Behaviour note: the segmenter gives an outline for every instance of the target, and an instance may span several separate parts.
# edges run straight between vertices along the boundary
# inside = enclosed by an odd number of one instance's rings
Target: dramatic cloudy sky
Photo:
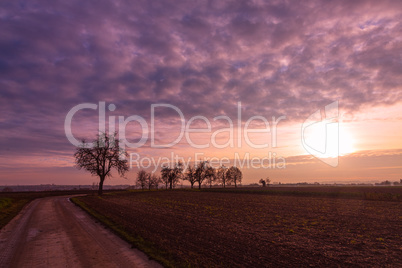
[[[196,152],[209,156],[234,158],[235,153],[242,155],[246,153],[259,157],[274,153],[285,158],[287,166],[281,170],[254,168],[244,170],[246,183],[258,181],[259,177],[273,176],[273,180],[285,182],[400,179],[402,172],[402,107],[402,1],[397,1],[144,1],[42,1],[1,1],[0,7],[0,184],[33,184],[37,183],[88,184],[97,179],[73,167],[74,146],[66,138],[64,124],[67,113],[77,104],[105,102],[117,106],[114,111],[106,110],[106,117],[140,115],[150,126],[151,104],[169,104],[179,108],[187,121],[194,116],[204,116],[213,123],[212,132],[224,126],[226,121],[212,119],[223,114],[238,123],[238,105],[241,101],[242,127],[251,116],[263,116],[272,122],[272,117],[287,116],[277,126],[277,148],[272,146],[272,131],[269,135],[270,148],[254,149],[244,145],[221,149],[211,146],[205,149],[192,149],[185,137],[173,148],[152,149],[149,138],[142,147],[128,150],[144,157],[168,156],[172,153],[189,157]],[[301,126],[310,115],[334,101],[339,101],[340,147],[346,147],[337,167],[333,168],[308,156],[301,143]],[[180,123],[179,115],[171,109],[159,109],[156,114],[155,141],[168,143],[176,139]],[[97,133],[98,111],[87,109],[76,113],[71,127],[76,138],[91,138]],[[127,125],[126,138],[134,143],[145,133],[138,123],[132,122]],[[112,178],[108,184],[133,183],[136,169],[132,169],[126,179]],[[191,134],[198,144],[206,143],[211,138],[211,133]],[[215,137],[222,144],[228,141],[228,133],[222,133]],[[205,128],[205,122],[196,119],[191,126]],[[262,144],[267,137],[259,136],[253,142]],[[261,128],[261,121],[255,120],[251,125]]]

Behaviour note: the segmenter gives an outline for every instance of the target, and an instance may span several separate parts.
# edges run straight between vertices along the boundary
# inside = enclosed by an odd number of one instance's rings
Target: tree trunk
[[[98,195],[102,195],[103,191],[103,185],[105,177],[104,179],[104,177],[102,178],[101,176],[98,190]]]
[[[199,189],[201,189],[201,183],[199,181]]]
[[[235,188],[237,188],[237,184],[235,179],[234,181],[235,185]]]
[[[193,186],[194,182],[191,182],[191,189],[193,189]]]

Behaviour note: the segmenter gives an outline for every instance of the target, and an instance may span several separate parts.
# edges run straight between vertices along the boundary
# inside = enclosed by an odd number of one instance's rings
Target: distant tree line
[[[180,162],[170,165],[166,165],[162,167],[160,177],[144,170],[138,170],[137,177],[136,187],[143,189],[158,189],[159,184],[163,184],[166,189],[172,189],[181,181],[188,181],[193,189],[195,184],[198,183],[198,187],[200,190],[203,184],[210,186],[218,184],[225,188],[228,185],[234,185],[235,187],[242,182],[243,175],[239,168],[233,166],[229,168],[223,165],[218,168],[213,168],[208,161],[201,161],[194,165],[189,165],[185,171],[182,162]]]
[[[392,182],[387,180],[385,181],[383,181],[379,183],[375,183],[375,185],[380,186],[393,186],[391,185],[397,186],[402,185],[402,180],[401,178],[399,182],[397,181]]]
[[[262,179],[262,177],[259,182],[261,185],[262,183],[262,187],[270,186],[268,185],[272,182],[271,181],[268,176],[266,179]]]
[[[161,175],[152,174],[143,170],[138,171],[137,176],[136,186],[142,189],[158,189],[159,185],[163,184],[166,189],[172,189],[181,181],[186,180],[190,182],[192,189],[197,182],[200,189],[203,184],[207,184],[210,188],[214,184],[220,184],[224,187],[233,183],[235,187],[242,182],[242,173],[239,168],[233,166],[228,168],[223,165],[216,169],[211,166],[208,161],[200,161],[197,165],[187,167],[185,173],[183,164],[180,162],[170,165],[162,166]],[[98,187],[98,194],[102,195],[104,182],[107,177],[111,177],[113,168],[122,178],[129,169],[127,158],[129,154],[120,148],[119,144],[120,142],[117,138],[117,132],[112,134],[106,133],[99,133],[91,143],[87,143],[84,139],[74,153],[76,168],[83,169],[98,177],[99,181],[96,185],[94,184],[92,188]],[[4,190],[9,192],[9,189]]]
[[[137,173],[137,187],[144,189],[158,189],[159,184],[163,184],[166,189],[172,189],[181,181],[185,180],[190,182],[192,189],[197,182],[200,189],[203,183],[210,187],[214,184],[219,184],[223,187],[234,184],[235,187],[242,182],[242,173],[239,168],[233,166],[228,168],[223,165],[218,168],[213,168],[208,161],[201,161],[193,166],[189,165],[185,171],[182,163],[176,163],[170,166],[163,166],[161,172],[160,176],[141,170]],[[117,132],[112,134],[104,133],[99,133],[91,143],[87,143],[83,139],[81,144],[76,150],[74,154],[76,167],[87,171],[99,178],[99,182],[92,185],[92,189],[98,188],[98,194],[101,195],[103,191],[103,185],[106,178],[112,176],[111,170],[116,170],[119,175],[123,177],[129,169],[127,158],[128,154],[118,146],[120,142],[117,138]],[[392,185],[397,186],[402,185],[402,179],[398,182],[384,181],[374,185]],[[259,183],[264,187],[269,186],[271,180],[268,178],[264,179],[260,179]],[[10,193],[13,189],[5,186],[1,191]],[[297,183],[297,185],[310,185],[307,183]],[[319,186],[319,182],[313,183]]]
[[[13,189],[10,187],[4,187],[2,191],[3,192],[13,192]]]

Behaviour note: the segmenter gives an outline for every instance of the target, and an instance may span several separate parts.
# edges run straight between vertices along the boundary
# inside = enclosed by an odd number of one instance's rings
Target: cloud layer
[[[273,1],[49,1],[27,1],[9,1],[0,4],[0,95],[0,139],[0,155],[48,153],[65,154],[73,149],[65,138],[63,126],[66,114],[75,105],[86,102],[95,103],[102,101],[117,104],[116,114],[125,115],[139,114],[147,118],[151,103],[170,103],[180,108],[186,116],[201,115],[208,117],[224,114],[235,117],[237,102],[242,101],[245,117],[256,115],[270,116],[285,114],[290,122],[298,122],[319,108],[338,99],[343,110],[353,113],[372,106],[400,103],[402,95],[402,1],[394,1]],[[82,123],[91,118],[96,122],[95,116],[81,115]],[[169,113],[162,117],[168,122]]]

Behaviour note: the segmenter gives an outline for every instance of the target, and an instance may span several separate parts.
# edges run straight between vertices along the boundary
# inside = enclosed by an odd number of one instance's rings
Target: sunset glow
[[[0,168],[0,185],[55,183],[60,184],[91,184],[95,178],[74,168],[74,141],[92,140],[99,131],[117,131],[127,152],[141,158],[155,160],[176,155],[191,163],[203,157],[225,159],[232,163],[239,157],[283,159],[286,163],[286,168],[243,167],[245,184],[254,183],[261,177],[271,176],[278,182],[350,181],[373,182],[385,179],[397,180],[401,177],[402,145],[402,46],[401,1],[309,1],[282,3],[274,1],[181,1],[157,1],[152,4],[137,4],[119,1],[101,1],[96,5],[83,7],[81,1],[56,1],[26,1],[0,4],[1,33],[0,84]],[[107,184],[134,184],[137,168],[135,164],[125,178],[111,178]],[[161,171],[153,163],[149,170]],[[326,163],[324,158],[335,158],[334,162]]]
[[[355,145],[354,137],[348,130],[340,128],[339,139],[339,152],[341,156],[346,155],[352,153],[354,153],[356,149],[355,148],[354,143]]]
[[[293,267],[400,267],[402,248],[402,63],[402,0],[95,0],[0,0],[0,267]]]

